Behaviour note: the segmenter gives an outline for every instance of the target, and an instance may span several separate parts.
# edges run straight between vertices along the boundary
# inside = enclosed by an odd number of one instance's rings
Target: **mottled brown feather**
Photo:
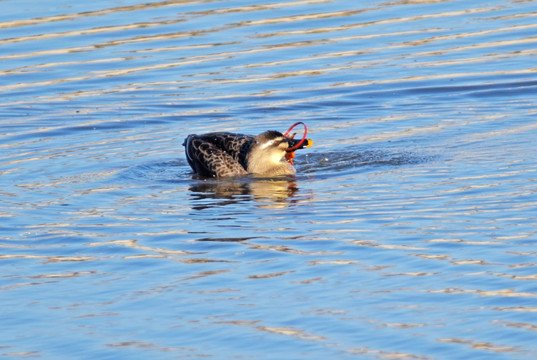
[[[194,172],[202,176],[209,177],[239,176],[247,174],[245,159],[250,146],[254,140],[254,136],[247,136],[238,134],[224,133],[213,133],[202,135],[189,135],[184,143],[188,161]]]

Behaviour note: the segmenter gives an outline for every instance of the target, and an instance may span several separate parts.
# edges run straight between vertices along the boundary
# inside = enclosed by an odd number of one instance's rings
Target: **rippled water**
[[[3,0],[0,18],[0,272],[0,358],[96,359],[199,358],[240,359],[537,359],[537,152],[535,148],[537,104],[537,3],[533,1],[340,1],[320,0],[274,1],[141,1],[45,2]],[[200,180],[193,178],[180,143],[188,133],[231,131],[255,134],[268,129],[284,130],[297,120],[307,123],[314,146],[296,155],[297,177],[286,179]]]

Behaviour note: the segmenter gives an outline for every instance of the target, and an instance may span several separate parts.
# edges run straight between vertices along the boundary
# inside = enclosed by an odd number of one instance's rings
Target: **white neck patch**
[[[273,140],[269,140],[271,141],[268,141],[264,143],[260,146],[260,149],[263,150],[269,147],[274,145],[274,141]]]

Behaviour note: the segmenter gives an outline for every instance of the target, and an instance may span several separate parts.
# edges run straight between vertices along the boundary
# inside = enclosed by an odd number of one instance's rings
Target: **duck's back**
[[[194,172],[202,176],[213,177],[239,176],[247,174],[246,165],[246,158],[251,147],[255,140],[255,136],[223,132],[198,135],[189,135],[185,140],[184,144],[187,159]]]

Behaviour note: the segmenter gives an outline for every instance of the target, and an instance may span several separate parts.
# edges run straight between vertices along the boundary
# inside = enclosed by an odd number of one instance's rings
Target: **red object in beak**
[[[295,155],[294,151],[288,151],[285,155],[285,157],[289,162],[292,166],[293,164],[293,159],[295,156]]]
[[[302,146],[302,145],[306,139],[307,133],[307,126],[302,122],[297,122],[291,126],[284,135],[286,138],[290,132],[291,132],[293,128],[300,124],[304,125],[304,134],[301,140],[295,145],[291,147],[286,149],[287,152],[290,153]],[[294,138],[294,134],[288,137],[292,138],[290,139]],[[294,157],[294,153],[291,158]],[[292,160],[289,161],[292,163]]]

